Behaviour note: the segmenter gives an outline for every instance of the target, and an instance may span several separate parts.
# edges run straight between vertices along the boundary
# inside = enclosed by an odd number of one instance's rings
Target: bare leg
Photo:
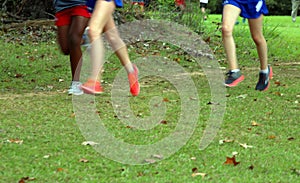
[[[229,65],[229,70],[238,69],[237,59],[236,54],[236,47],[233,36],[233,31],[235,23],[241,11],[240,9],[232,5],[225,5],[223,9],[222,26],[222,32],[223,42],[227,58]]]
[[[70,50],[70,59],[72,75],[72,81],[79,81],[81,67],[82,61],[81,63],[82,57],[82,52],[80,44],[81,44],[82,38],[83,33],[88,22],[88,18],[87,18],[80,16],[73,16],[72,19],[70,27],[68,34],[69,41],[68,42],[68,46]]]
[[[57,40],[59,44],[61,50],[64,55],[69,55],[70,53],[70,51],[68,45],[68,39],[69,25],[65,25],[67,26],[58,26],[57,29]]]
[[[256,45],[259,58],[260,62],[260,66],[261,70],[263,70],[267,69],[268,63],[267,48],[267,44],[265,39],[263,35],[262,28],[263,16],[262,14],[259,18],[255,19],[250,19],[248,20],[251,34],[252,38]]]
[[[128,73],[131,72],[133,72],[133,68],[127,51],[127,48],[125,44],[121,38],[120,39],[119,33],[116,27],[112,16],[110,16],[110,18],[104,28],[105,34],[109,42],[112,47],[113,51],[115,51],[115,52],[121,63],[124,66]]]
[[[104,49],[103,42],[101,36],[102,31],[103,32],[104,28],[111,16],[115,8],[115,5],[113,1],[109,2],[102,0],[98,0],[96,3],[95,8],[89,23],[89,35],[91,42],[91,47],[90,54],[91,52],[92,72],[90,78],[94,80],[100,79],[100,75],[99,73],[103,66],[104,62]]]

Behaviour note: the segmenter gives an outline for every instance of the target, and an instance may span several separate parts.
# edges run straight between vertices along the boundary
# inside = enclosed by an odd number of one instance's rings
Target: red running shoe
[[[81,84],[81,89],[85,92],[83,93],[92,94],[100,94],[104,92],[102,87],[101,86],[100,82],[98,81],[93,80],[89,79],[87,82],[82,85]]]
[[[128,74],[128,78],[130,89],[130,93],[131,91],[132,96],[137,96],[139,94],[140,90],[140,86],[138,80],[138,72],[139,72],[137,67],[135,67],[137,66],[133,64],[134,72]]]

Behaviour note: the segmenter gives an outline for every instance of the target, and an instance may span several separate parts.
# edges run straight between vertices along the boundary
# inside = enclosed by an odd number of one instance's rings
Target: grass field
[[[137,165],[124,164],[102,156],[91,145],[82,145],[86,140],[78,124],[78,117],[74,112],[74,99],[66,93],[70,80],[70,69],[67,57],[60,54],[54,37],[46,42],[32,43],[26,39],[22,41],[8,39],[3,33],[0,48],[0,80],[1,84],[0,107],[0,182],[46,182],[154,182],[163,183],[175,182],[296,182],[300,182],[300,129],[299,125],[300,97],[300,59],[300,36],[297,32],[300,27],[300,22],[292,23],[290,17],[277,17],[271,16],[265,18],[266,35],[269,45],[269,59],[274,71],[274,77],[267,92],[258,92],[254,90],[257,79],[258,63],[246,24],[241,23],[236,26],[236,33],[240,64],[246,79],[238,87],[226,89],[226,111],[217,135],[206,149],[199,151],[199,145],[211,111],[219,103],[211,100],[210,86],[202,68],[188,55],[180,49],[161,43],[139,43],[128,47],[132,60],[154,55],[166,58],[167,62],[177,62],[189,75],[195,84],[198,95],[199,113],[197,123],[192,135],[184,146],[171,156],[164,159],[163,154],[156,154]],[[98,96],[91,101],[96,106],[96,110],[109,132],[119,139],[130,144],[143,145],[156,143],[174,132],[180,118],[180,108],[183,100],[174,86],[168,80],[158,77],[141,77],[141,94],[137,97],[123,97],[128,100],[134,116],[140,121],[152,115],[150,110],[161,104],[166,106],[165,114],[151,130],[140,130],[119,120],[115,113],[111,92],[114,80],[118,75],[121,67],[116,57],[112,55],[105,66],[103,85],[106,91],[103,95]],[[221,15],[210,15],[208,20],[204,25],[205,31],[203,38],[211,37],[210,46],[222,68],[226,63],[219,37],[220,33],[216,28]],[[124,156],[127,152],[117,151],[108,153]],[[225,161],[227,157],[235,157],[236,162]],[[196,99],[189,98],[191,105]],[[154,101],[158,105],[150,105]]]

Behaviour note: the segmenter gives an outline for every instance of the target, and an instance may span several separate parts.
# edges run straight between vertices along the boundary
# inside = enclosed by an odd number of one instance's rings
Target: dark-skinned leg
[[[58,26],[57,29],[57,40],[59,44],[61,50],[64,55],[68,55],[70,52],[68,45],[68,39],[69,29],[69,25],[64,25],[66,26]]]
[[[79,16],[73,16],[71,20],[71,22],[68,34],[69,39],[68,44],[68,45],[70,52],[70,58],[72,77],[72,81],[79,81],[80,77],[80,73],[82,57],[82,53],[81,46],[82,36],[87,25],[89,19],[85,17]]]

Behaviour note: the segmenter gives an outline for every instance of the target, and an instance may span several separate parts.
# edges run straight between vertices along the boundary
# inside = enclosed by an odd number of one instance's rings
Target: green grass
[[[1,41],[0,48],[1,71],[0,76],[1,87],[0,104],[1,108],[0,117],[0,182],[17,182],[23,177],[35,178],[34,182],[171,182],[298,182],[300,178],[300,158],[299,153],[300,147],[299,108],[300,94],[299,89],[300,67],[298,54],[299,36],[293,33],[299,23],[292,24],[289,17],[266,17],[266,23],[271,26],[266,30],[272,30],[273,26],[278,26],[273,34],[280,33],[277,41],[270,39],[270,58],[275,73],[269,90],[265,92],[258,92],[254,90],[257,79],[257,71],[258,63],[253,63],[256,54],[244,54],[245,60],[241,62],[246,79],[237,88],[226,89],[226,111],[221,128],[212,143],[205,150],[200,151],[198,147],[212,107],[209,85],[202,71],[192,58],[181,50],[171,46],[169,50],[162,44],[158,42],[152,43],[147,47],[142,43],[129,47],[130,56],[134,59],[143,56],[149,56],[158,54],[163,57],[169,58],[168,62],[178,61],[181,66],[188,72],[192,73],[192,79],[197,87],[200,109],[199,120],[192,136],[184,147],[168,158],[152,164],[136,165],[123,164],[103,157],[90,146],[80,145],[86,140],[83,136],[75,119],[71,96],[65,94],[70,82],[70,68],[67,57],[62,55],[57,48],[54,38],[48,42],[31,44],[25,41],[21,44],[17,44]],[[113,55],[105,66],[104,81],[104,87],[107,92],[95,98],[97,112],[110,132],[123,141],[134,144],[150,144],[164,138],[175,129],[178,119],[179,108],[181,100],[173,85],[163,78],[151,77],[141,78],[141,93],[139,97],[134,98],[128,97],[133,113],[140,118],[145,118],[150,115],[149,102],[155,95],[164,98],[163,102],[167,107],[164,123],[160,123],[151,130],[142,131],[122,123],[115,116],[110,92],[113,81],[121,68],[117,58]],[[241,163],[236,166],[224,165],[227,156],[232,157],[232,152],[239,152],[235,159]],[[218,59],[222,61],[222,46],[212,40],[210,47],[217,52]],[[205,32],[204,36],[218,35],[220,32],[213,32],[216,26],[208,21],[205,25],[209,31]],[[241,25],[236,26],[238,34],[247,31],[246,25]],[[193,170],[199,172],[207,174],[204,178],[200,176],[192,177]],[[246,45],[241,52],[252,52],[252,45]],[[210,15],[210,20],[219,21],[219,15]],[[22,144],[7,142],[18,139],[23,140]],[[253,148],[242,148],[239,143],[253,146]],[[219,140],[234,140],[220,145]],[[289,49],[284,48],[281,44],[290,45]],[[251,126],[253,121],[260,126]],[[79,162],[83,158],[89,162]],[[218,36],[211,38],[219,40]],[[238,41],[239,44],[249,44]]]

